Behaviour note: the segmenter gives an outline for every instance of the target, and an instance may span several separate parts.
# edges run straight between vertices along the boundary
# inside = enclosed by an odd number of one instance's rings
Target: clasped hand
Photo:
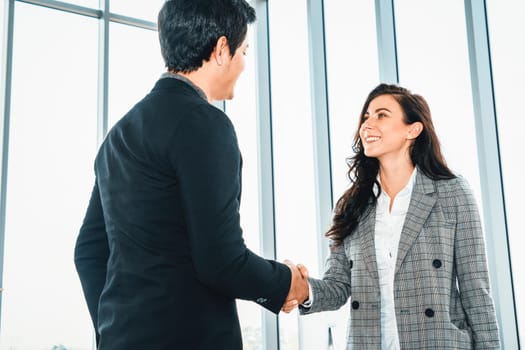
[[[290,289],[288,295],[284,304],[281,310],[286,313],[290,312],[304,302],[309,299],[308,271],[304,265],[300,264],[295,265],[289,260],[285,260],[284,262],[290,269],[292,273],[292,277]]]

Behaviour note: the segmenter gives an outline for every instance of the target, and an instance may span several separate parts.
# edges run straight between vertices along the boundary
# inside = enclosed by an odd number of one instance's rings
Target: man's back
[[[184,128],[191,129],[200,125],[187,126],[187,119],[193,117],[190,112],[197,108],[206,109],[212,108],[184,83],[168,80],[169,85],[178,85],[172,90],[156,89],[128,113],[109,134],[97,157],[96,172],[102,205],[104,212],[110,252],[106,283],[100,299],[99,313],[100,349],[127,349],[139,347],[161,349],[173,349],[175,344],[185,348],[241,348],[239,327],[234,299],[215,292],[198,280],[192,262],[183,205],[180,192],[181,188],[172,154],[165,151],[178,152],[172,147],[191,148],[191,142],[198,142],[199,135],[184,135]],[[208,118],[202,117],[206,122],[223,116],[216,114]],[[202,124],[203,129],[214,126]]]
[[[278,312],[289,290],[291,274],[287,266],[258,257],[244,246],[238,213],[241,187],[241,160],[233,127],[224,113],[207,103],[188,83],[175,79],[160,79],[150,94],[140,102],[110,131],[97,156],[95,166],[97,181],[76,246],[75,259],[92,318],[100,336],[99,349],[133,349],[137,348],[170,349],[181,347],[185,349],[242,349],[242,342],[234,298],[253,300],[273,312]]]
[[[75,263],[96,333],[99,349],[242,349],[242,344],[235,302],[236,298],[254,301],[274,313],[278,313],[286,298],[293,300],[305,300],[308,296],[308,284],[297,268],[259,257],[245,246],[240,225],[241,158],[233,125],[226,115],[208,102],[233,98],[235,84],[244,67],[244,58],[248,45],[246,36],[248,25],[255,20],[255,10],[244,0],[170,0],[163,4],[158,16],[158,29],[161,51],[167,70],[151,92],[115,125],[100,148],[95,164],[96,181],[75,248]]]

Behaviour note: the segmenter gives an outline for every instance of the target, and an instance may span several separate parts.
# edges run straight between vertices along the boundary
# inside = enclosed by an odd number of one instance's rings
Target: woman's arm
[[[500,343],[494,305],[490,292],[490,286],[484,238],[478,210],[475,200],[469,187],[464,179],[459,178],[457,193],[457,223],[455,243],[455,266],[457,271],[459,288],[462,305],[467,315],[467,319],[473,333],[474,349],[500,349]]]
[[[312,303],[310,307],[300,306],[300,314],[308,314],[317,312],[334,310],[338,309],[346,303],[351,291],[350,266],[344,250],[344,245],[337,246],[332,242],[330,246],[331,252],[326,263],[327,268],[323,276],[322,280],[309,278],[309,281],[312,293],[310,296]]]

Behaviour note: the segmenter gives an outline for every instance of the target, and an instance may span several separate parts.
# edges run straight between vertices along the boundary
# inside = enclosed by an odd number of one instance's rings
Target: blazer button
[[[353,309],[356,310],[359,308],[359,302],[357,301],[353,301],[351,304]]]
[[[433,317],[435,313],[434,310],[430,309],[432,308],[427,308],[425,311],[425,315],[430,318],[432,318]]]
[[[436,269],[441,267],[442,265],[442,264],[441,260],[437,259],[434,259],[432,263],[433,267],[437,268]]]
[[[349,261],[350,269],[354,268],[353,267],[353,260],[351,260]]]

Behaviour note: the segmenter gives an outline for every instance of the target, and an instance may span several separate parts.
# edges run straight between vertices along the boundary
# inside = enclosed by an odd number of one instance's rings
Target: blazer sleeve
[[[188,232],[192,259],[197,278],[203,283],[219,292],[232,297],[255,301],[272,312],[278,313],[284,302],[290,288],[291,272],[288,266],[277,262],[263,259],[249,250],[243,241],[239,213],[241,186],[241,158],[233,126],[226,115],[211,105],[206,105],[194,109],[191,116],[178,128],[178,132],[175,136],[171,162],[175,171],[181,194],[181,198]]]
[[[109,250],[98,186],[99,185],[95,184],[91,196],[85,217],[76,242],[74,256],[75,263],[89,311],[95,330],[97,330],[99,298],[105,283],[106,273],[106,268],[109,255]],[[98,343],[98,330],[96,333]]]
[[[467,183],[463,178],[458,178],[457,201],[457,224],[455,244],[455,265],[457,272],[461,301],[473,333],[474,349],[500,349],[499,336],[494,304],[490,292],[490,286],[484,238],[478,210],[475,200]]]
[[[307,308],[299,305],[299,310],[301,315],[318,312],[336,310],[343,306],[349,298],[351,290],[350,265],[345,253],[344,245],[336,246],[332,241],[330,244],[330,254],[326,262],[326,268],[322,280],[311,278],[309,280],[313,296],[313,301],[311,306]]]

